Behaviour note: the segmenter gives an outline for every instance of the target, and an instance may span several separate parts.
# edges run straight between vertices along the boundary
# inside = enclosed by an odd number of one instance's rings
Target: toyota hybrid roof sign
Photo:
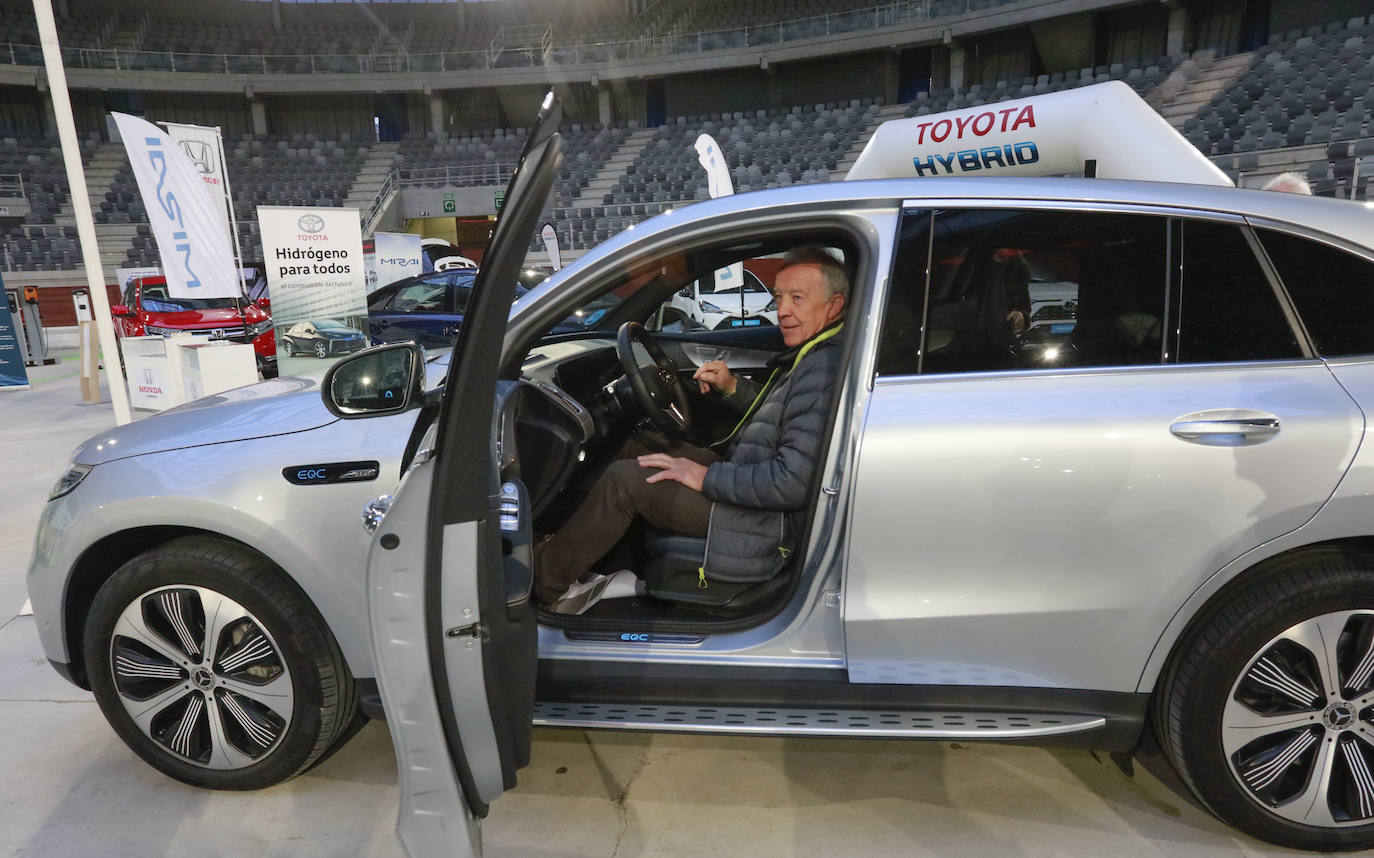
[[[1124,83],[1113,81],[1077,89],[886,122],[879,127],[847,175],[846,179],[1000,175],[1042,176],[1087,173],[1102,178],[1159,180],[1230,186],[1232,181]]]

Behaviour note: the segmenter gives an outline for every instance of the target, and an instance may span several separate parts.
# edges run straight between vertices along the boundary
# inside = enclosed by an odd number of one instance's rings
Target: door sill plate
[[[1106,719],[1100,716],[1056,713],[1009,713],[989,711],[944,711],[717,707],[538,702],[534,711],[534,726],[635,730],[846,737],[1011,740],[1079,733],[1106,727]]]

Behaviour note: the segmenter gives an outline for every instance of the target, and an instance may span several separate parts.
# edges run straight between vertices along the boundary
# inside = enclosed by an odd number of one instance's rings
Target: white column
[[[51,0],[33,0],[40,42],[42,48],[57,125],[89,290],[117,425],[128,424],[132,419],[124,378],[120,369],[115,336],[84,172],[81,161],[74,120],[52,7]]]
[[[957,91],[965,87],[965,63],[966,51],[961,47],[951,46],[949,52],[949,86]]]
[[[431,130],[436,135],[446,130],[446,105],[442,93],[432,92],[429,95]]]

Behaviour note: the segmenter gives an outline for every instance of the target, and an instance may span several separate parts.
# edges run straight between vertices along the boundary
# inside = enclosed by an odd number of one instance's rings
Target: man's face
[[[791,348],[807,341],[842,316],[845,298],[841,295],[829,295],[819,266],[814,264],[801,264],[792,266],[780,272],[776,277],[774,291],[778,309],[778,322],[786,346]]]

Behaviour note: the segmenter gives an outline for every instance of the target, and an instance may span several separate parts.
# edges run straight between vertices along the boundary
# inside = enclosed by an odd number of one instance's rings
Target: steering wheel
[[[656,428],[675,439],[682,440],[687,438],[692,427],[690,407],[687,392],[678,375],[678,368],[648,331],[637,322],[626,322],[618,330],[616,348],[622,369],[638,404]],[[636,340],[649,355],[651,362],[641,365],[632,347]]]

